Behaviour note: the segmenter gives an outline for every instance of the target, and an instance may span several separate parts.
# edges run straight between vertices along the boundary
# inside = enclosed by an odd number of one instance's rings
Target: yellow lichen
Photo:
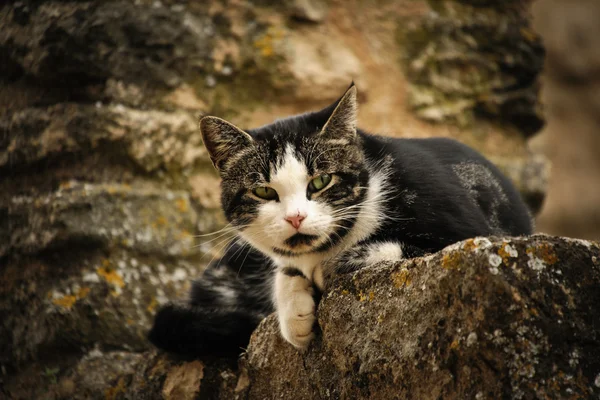
[[[450,345],[450,349],[453,350],[454,350],[458,349],[459,345],[459,344],[458,340],[454,340]]]
[[[254,47],[260,52],[261,56],[266,58],[275,55],[275,46],[277,42],[282,40],[284,36],[284,32],[281,28],[271,27],[267,31],[263,36],[254,41]]]
[[[71,189],[73,186],[73,182],[71,181],[64,181],[59,184],[59,188],[63,190],[67,189]]]
[[[176,207],[179,211],[183,213],[188,211],[189,209],[189,205],[185,198],[177,198],[179,199],[175,200]]]
[[[509,261],[510,255],[508,251],[506,249],[507,244],[505,242],[500,248],[497,253],[500,257],[502,257],[503,262],[505,265],[509,265]]]
[[[64,308],[68,310],[70,310],[76,302],[77,300],[76,296],[71,295],[67,295],[52,300],[53,304]]]
[[[349,291],[347,289],[343,289],[342,292],[343,295],[345,295],[349,294]]]
[[[97,274],[103,278],[107,282],[117,287],[121,288],[125,285],[123,280],[121,276],[114,270],[110,269],[106,267],[101,267],[97,269]]]
[[[555,264],[559,260],[555,253],[551,244],[546,243],[542,243],[535,246],[526,248],[526,254],[532,255],[542,260],[549,265]]]
[[[452,252],[454,253],[445,254],[442,259],[442,267],[450,270],[459,269],[462,261],[462,257],[460,253],[456,252]]]
[[[162,216],[159,216],[155,221],[155,223],[153,224],[155,227],[159,226],[163,226],[167,225],[168,221],[166,217]]]
[[[77,299],[82,299],[88,296],[89,293],[91,289],[88,287],[83,287],[79,289],[76,295]]]
[[[359,302],[360,300],[361,302],[366,300],[367,298],[367,297],[361,290],[358,295]]]
[[[178,241],[179,240],[183,240],[191,238],[193,235],[189,231],[183,230],[182,231],[181,230],[177,236]]]
[[[398,288],[410,286],[412,282],[412,279],[408,270],[407,269],[403,269],[398,272],[393,273],[392,276],[393,282],[395,287]]]
[[[90,293],[90,288],[84,287],[79,289],[75,295],[67,295],[53,299],[52,303],[56,305],[66,309],[66,310],[70,310],[74,306],[77,301],[86,297]],[[52,297],[52,293],[50,292],[48,297]]]
[[[126,387],[124,378],[121,377],[118,382],[116,386],[109,388],[105,390],[105,399],[108,400],[114,400],[121,397],[121,395],[125,393],[125,391]]]
[[[464,250],[467,251],[471,252],[477,249],[479,247],[475,244],[475,240],[473,239],[469,239],[465,241],[463,247]]]
[[[155,310],[158,304],[158,302],[155,297],[152,297],[151,301],[147,307],[147,311],[150,313],[153,313]]]
[[[370,291],[372,292],[369,292],[369,301],[375,300],[374,299],[375,295],[374,292]]]

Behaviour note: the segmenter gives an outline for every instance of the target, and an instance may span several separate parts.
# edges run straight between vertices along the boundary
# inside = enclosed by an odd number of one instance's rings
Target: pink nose
[[[301,215],[298,215],[294,216],[288,216],[285,218],[287,222],[288,222],[296,229],[298,229],[300,227],[301,223],[305,218],[305,217]]]

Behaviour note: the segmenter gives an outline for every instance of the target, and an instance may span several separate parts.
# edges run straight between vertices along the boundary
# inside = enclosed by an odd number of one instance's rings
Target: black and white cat
[[[533,230],[530,214],[515,188],[488,160],[469,147],[447,138],[403,139],[370,135],[356,128],[357,111],[356,88],[353,84],[338,101],[321,111],[290,117],[256,129],[244,131],[217,117],[204,117],[200,124],[205,145],[222,179],[222,206],[228,220],[240,239],[194,283],[190,298],[185,304],[170,304],[158,312],[149,339],[159,347],[174,352],[193,355],[239,353],[259,321],[275,309],[284,339],[299,349],[305,349],[313,338],[317,297],[332,273],[353,271],[382,261],[393,261],[437,251],[448,245],[467,238],[491,235],[527,235]]]

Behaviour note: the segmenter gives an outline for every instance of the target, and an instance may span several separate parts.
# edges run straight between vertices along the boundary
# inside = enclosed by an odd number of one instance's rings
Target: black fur
[[[245,132],[228,126],[224,121],[210,121],[202,128],[215,165],[220,171],[222,179],[222,204],[227,219],[241,230],[256,218],[259,201],[252,197],[248,189],[269,181],[272,172],[269,165],[281,163],[284,148],[289,144],[304,157],[309,174],[325,171],[336,175],[339,179],[335,185],[314,199],[340,208],[361,203],[365,198],[367,185],[374,168],[384,168],[388,173],[385,202],[385,218],[375,233],[339,257],[337,271],[346,272],[355,268],[344,268],[344,256],[349,260],[360,256],[361,246],[376,242],[393,241],[403,244],[404,257],[412,257],[439,250],[455,242],[476,236],[501,235],[524,235],[532,233],[532,221],[528,210],[515,188],[488,160],[472,149],[453,140],[440,138],[424,139],[389,138],[369,134],[361,130],[342,132],[349,141],[347,146],[327,148],[327,141],[339,136],[341,127],[331,125],[332,114],[343,98],[323,110],[277,121],[272,124]],[[202,278],[194,283],[189,304],[171,305],[159,310],[149,339],[159,347],[174,352],[196,355],[215,354],[237,354],[248,342],[249,336],[260,320],[274,310],[270,300],[271,277],[274,268],[268,258],[253,249],[243,250],[233,246],[220,260],[209,267]],[[356,223],[356,218],[347,218],[325,244],[310,250],[316,252],[324,252],[339,244]],[[278,254],[290,257],[299,257],[293,247],[311,244],[314,238],[299,234],[288,238],[288,248],[272,249]],[[326,150],[317,157],[310,150],[319,139]],[[221,294],[223,290],[235,292],[235,302]],[[233,150],[244,157],[232,157],[227,152],[229,141]],[[287,273],[297,277],[303,274],[291,268]],[[336,123],[344,124],[343,115],[337,115]],[[213,131],[217,125],[222,131],[221,137]],[[307,189],[307,198],[316,195]],[[322,129],[326,124],[331,133]]]
[[[233,245],[221,259],[209,265],[202,278],[193,282],[189,300],[180,304],[170,304],[160,309],[155,318],[154,324],[149,334],[149,340],[158,347],[171,352],[188,356],[209,355],[219,356],[224,355],[238,355],[247,345],[251,334],[261,320],[273,311],[270,295],[271,279],[273,268],[269,260],[251,248]],[[222,290],[230,291],[235,297],[224,296]]]

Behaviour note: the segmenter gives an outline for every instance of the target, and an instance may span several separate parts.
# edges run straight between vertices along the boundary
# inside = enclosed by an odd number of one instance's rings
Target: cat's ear
[[[347,90],[337,104],[326,123],[323,127],[320,134],[326,139],[337,140],[341,140],[350,142],[354,140],[356,136],[357,112],[357,90],[353,81],[351,85]]]
[[[213,165],[221,172],[227,159],[246,148],[253,145],[254,140],[250,135],[234,125],[222,119],[216,117],[208,116],[200,119],[200,129],[204,144],[210,156]]]

